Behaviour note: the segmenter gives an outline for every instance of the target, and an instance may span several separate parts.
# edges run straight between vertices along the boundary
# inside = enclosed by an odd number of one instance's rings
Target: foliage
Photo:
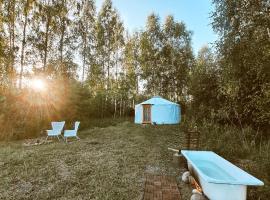
[[[203,47],[195,57],[191,47],[192,34],[183,22],[176,21],[173,16],[168,15],[162,23],[155,13],[149,15],[144,28],[132,33],[127,32],[118,12],[114,7],[111,0],[105,0],[98,14],[93,0],[52,1],[44,0],[0,0],[0,140],[29,138],[41,135],[50,127],[50,122],[54,120],[65,120],[68,128],[72,126],[75,120],[81,121],[82,128],[95,127],[104,127],[97,130],[85,132],[86,143],[73,146],[76,154],[84,155],[86,149],[94,154],[78,160],[80,167],[73,177],[61,180],[62,184],[57,184],[54,194],[46,191],[52,183],[58,183],[54,176],[59,166],[49,165],[53,170],[44,175],[41,165],[47,162],[46,150],[54,151],[56,161],[58,153],[68,163],[70,159],[63,144],[37,148],[37,156],[28,155],[28,150],[20,146],[17,150],[4,146],[3,160],[7,159],[5,170],[14,170],[15,174],[31,182],[36,175],[46,182],[37,182],[46,190],[31,191],[29,198],[47,197],[59,198],[68,181],[67,188],[81,189],[79,181],[91,184],[85,175],[85,168],[89,169],[88,160],[100,160],[91,165],[90,169],[100,169],[97,174],[111,177],[106,182],[107,186],[112,189],[114,197],[119,197],[119,191],[125,192],[129,189],[133,189],[132,196],[137,198],[138,184],[133,188],[126,188],[128,180],[124,176],[124,182],[117,178],[124,171],[117,171],[113,168],[124,170],[137,181],[149,159],[152,163],[168,161],[168,155],[161,149],[162,145],[177,145],[179,127],[173,126],[150,127],[142,128],[128,123],[113,127],[122,117],[134,116],[134,105],[153,95],[160,95],[171,100],[180,103],[183,116],[183,121],[179,129],[196,126],[202,133],[202,148],[216,151],[223,156],[264,179],[266,187],[251,190],[249,198],[267,199],[269,195],[269,170],[270,84],[270,34],[269,1],[235,1],[213,0],[214,10],[212,14],[212,25],[219,37],[213,48]],[[16,179],[4,179],[4,191],[0,196],[17,191],[14,195],[29,197],[28,194],[20,194],[20,188],[16,190]],[[46,91],[35,91],[28,82],[36,77],[46,81]],[[129,153],[139,148],[134,160],[128,160],[131,155],[127,158],[130,171],[125,168],[122,157],[128,155],[126,151],[122,151],[123,145],[131,147]],[[107,170],[108,160],[101,162],[105,154],[114,166]],[[110,194],[98,192],[102,199],[110,198]],[[98,148],[92,147],[92,139],[99,142]],[[12,152],[24,152],[18,159]],[[110,187],[114,185],[123,186],[123,190]],[[159,157],[158,162],[153,154],[153,148]],[[67,197],[78,197],[78,191]],[[166,163],[161,165],[170,170]],[[106,152],[99,154],[104,147]],[[115,117],[107,121],[106,117]],[[85,191],[79,191],[83,197]],[[87,189],[86,195],[91,195]],[[112,144],[107,150],[108,143]],[[115,164],[114,159],[120,161]]]
[[[160,26],[159,17],[153,14],[148,17],[147,21],[146,30],[142,32],[140,43],[140,63],[142,75],[142,79],[146,80],[146,91],[151,94],[161,95],[168,98],[176,101],[185,100],[188,75],[188,73],[193,61],[193,56],[191,48],[191,33],[187,31],[184,23],[180,22],[176,22],[171,15],[166,18],[163,26]]]
[[[183,112],[193,113],[200,120],[207,118],[225,124],[234,124],[241,128],[250,125],[256,130],[267,132],[269,125],[269,84],[269,63],[270,59],[269,18],[267,14],[269,10],[269,4],[264,1],[253,2],[249,1],[240,2],[213,0],[215,9],[212,15],[214,29],[220,36],[215,48],[203,47],[195,58],[191,46],[191,33],[183,22],[176,21],[173,16],[167,16],[162,23],[159,16],[153,13],[148,16],[145,27],[133,33],[127,33],[118,11],[114,7],[111,0],[106,0],[97,14],[94,0],[48,1],[44,0],[10,1],[5,0],[0,2],[0,93],[2,101],[1,114],[1,120],[12,120],[11,126],[5,125],[5,135],[13,135],[20,132],[20,125],[12,125],[17,121],[26,121],[34,125],[52,120],[55,115],[66,120],[79,119],[86,122],[93,118],[120,117],[134,114],[134,105],[145,98],[155,95],[159,95],[181,104]],[[38,113],[36,118],[30,120],[29,116],[19,114],[24,110],[28,109],[18,96],[28,97],[33,91],[26,82],[33,77],[40,77],[48,83],[49,93],[55,95],[54,99],[48,105],[57,107],[48,118]],[[25,136],[34,134],[24,126]],[[40,108],[40,113],[47,113],[47,108],[35,105]],[[40,100],[46,101],[40,93],[36,93]],[[57,99],[64,98],[62,104]],[[42,126],[35,128],[40,131]]]
[[[219,38],[216,42],[215,47],[215,52],[211,50],[207,47],[203,47],[198,54],[195,63],[190,71],[188,92],[191,96],[191,100],[189,112],[195,113],[198,119],[211,119],[221,123],[235,125],[241,129],[247,126],[251,126],[256,130],[264,132],[265,138],[269,137],[268,130],[270,126],[270,120],[269,110],[270,102],[269,98],[270,90],[270,75],[269,70],[270,56],[269,52],[270,46],[269,23],[269,12],[270,6],[268,1],[226,1],[214,0],[213,2],[215,9],[212,15],[212,25],[214,30],[219,34]]]
[[[94,1],[90,0],[86,0],[84,1],[78,2],[76,11],[74,14],[76,17],[73,23],[75,24],[74,31],[76,32],[73,34],[80,37],[76,37],[77,39],[76,43],[77,47],[79,50],[82,61],[82,76],[81,78],[83,82],[85,79],[85,75],[90,69],[90,65],[93,63],[95,54],[94,55],[93,48],[95,47],[96,43],[95,38],[96,40],[95,34],[96,12],[95,8]]]
[[[189,87],[189,95],[191,95],[191,105],[192,109],[190,110],[198,119],[206,117],[206,116],[211,117],[216,111],[219,107],[221,103],[217,95],[219,91],[220,81],[219,71],[215,56],[209,47],[205,45],[198,53],[195,63],[192,68],[190,72]]]
[[[269,102],[270,86],[270,78],[269,69],[270,55],[269,51],[270,47],[269,22],[269,12],[270,6],[268,1],[226,1],[214,0],[215,10],[212,15],[214,30],[220,35],[220,39],[217,43],[217,47],[220,59],[219,63],[221,71],[220,78],[220,95],[224,100],[223,105],[219,110],[223,113],[232,121],[240,126],[247,124],[251,124],[255,127],[266,131],[269,127],[270,117],[269,112],[270,100]]]

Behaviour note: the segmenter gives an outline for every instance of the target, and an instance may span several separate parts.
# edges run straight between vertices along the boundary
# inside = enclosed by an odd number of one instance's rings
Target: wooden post
[[[200,133],[201,132],[197,131],[197,139],[196,150],[200,149],[199,148],[199,143],[200,137]]]
[[[200,141],[199,142],[200,138],[200,132],[198,131],[185,131],[185,135],[186,149],[189,150],[193,149],[197,150],[199,149]]]
[[[187,149],[190,149],[190,134],[191,136],[190,132],[187,132]]]

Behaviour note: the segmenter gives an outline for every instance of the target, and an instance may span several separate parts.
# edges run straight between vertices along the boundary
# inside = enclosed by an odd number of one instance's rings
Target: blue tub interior
[[[264,183],[258,179],[239,168],[223,158],[211,151],[195,151],[181,150],[182,155],[183,155],[202,178],[209,182],[223,184],[227,184],[248,185],[264,185]]]
[[[215,163],[203,160],[196,160],[197,166],[203,173],[209,177],[211,177],[218,180],[232,181],[236,181],[236,179],[225,171],[222,168],[215,164]]]

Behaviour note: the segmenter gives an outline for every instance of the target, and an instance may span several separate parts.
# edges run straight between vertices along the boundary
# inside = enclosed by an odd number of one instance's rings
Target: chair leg
[[[75,137],[79,140],[81,139],[77,136]]]
[[[58,141],[60,141],[60,139],[57,134]]]
[[[47,140],[49,136],[47,136],[46,138],[46,142]]]

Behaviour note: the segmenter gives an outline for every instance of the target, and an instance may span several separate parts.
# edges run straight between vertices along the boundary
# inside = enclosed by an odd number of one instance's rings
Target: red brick
[[[154,186],[152,185],[146,185],[145,188],[145,192],[152,192],[154,190]]]
[[[159,181],[155,181],[154,184],[156,186],[161,186],[161,182]]]
[[[175,180],[173,177],[161,175],[162,176],[146,174],[146,176],[144,192],[144,196],[143,200],[181,200],[181,198],[176,181]]]
[[[173,190],[178,191],[178,187],[176,186],[171,186],[171,188],[170,186],[171,190]]]
[[[180,200],[180,194],[178,194],[172,193],[171,196],[171,200]]]
[[[146,193],[148,192],[144,193],[144,198],[142,199],[147,200],[153,200],[153,193]]]
[[[171,194],[169,193],[162,193],[162,200],[171,200]]]
[[[154,191],[154,200],[162,200],[162,192],[160,191]]]

